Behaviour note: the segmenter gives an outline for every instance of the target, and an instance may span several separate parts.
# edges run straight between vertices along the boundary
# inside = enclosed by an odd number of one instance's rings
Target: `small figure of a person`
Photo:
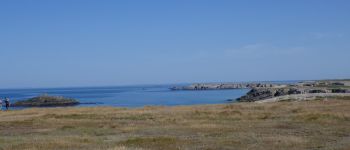
[[[6,110],[9,110],[10,104],[10,99],[6,97],[5,100],[5,104]]]
[[[2,111],[2,107],[3,103],[2,105],[2,99],[0,97],[0,111]]]

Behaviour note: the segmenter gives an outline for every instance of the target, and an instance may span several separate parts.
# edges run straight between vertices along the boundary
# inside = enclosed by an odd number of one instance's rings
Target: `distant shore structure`
[[[192,84],[188,86],[184,86],[180,87],[177,86],[169,88],[172,90],[215,90],[232,89],[241,89],[260,88],[274,88],[287,86],[283,84],[265,83],[195,83],[197,84]]]

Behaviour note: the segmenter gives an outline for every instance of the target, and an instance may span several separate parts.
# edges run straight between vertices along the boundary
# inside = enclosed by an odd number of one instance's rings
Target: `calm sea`
[[[104,106],[127,107],[140,107],[148,105],[160,105],[167,106],[184,105],[207,104],[213,104],[228,103],[227,100],[237,98],[247,93],[249,89],[221,90],[195,91],[173,91],[168,89],[173,85],[159,85],[155,86],[130,86],[108,87],[96,87],[74,88],[59,88],[37,89],[0,89],[0,97],[9,97],[14,102],[19,100],[23,100],[43,94],[68,97],[76,99],[83,103],[99,103],[97,104],[84,104],[77,106]]]

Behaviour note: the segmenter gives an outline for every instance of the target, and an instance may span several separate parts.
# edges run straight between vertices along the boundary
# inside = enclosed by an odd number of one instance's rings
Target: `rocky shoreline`
[[[326,96],[330,94],[342,96],[345,93],[350,93],[350,81],[307,81],[305,82],[300,82],[296,84],[287,84],[283,87],[281,88],[253,88],[245,95],[237,99],[237,101],[242,102],[253,102],[258,101],[280,97],[290,95],[303,95],[307,97],[309,95],[321,93],[325,93],[318,96],[322,96],[322,95]],[[289,97],[292,98],[294,97]]]
[[[174,90],[215,90],[234,89],[238,89],[255,88],[264,88],[262,87],[269,88],[277,87],[281,87],[285,86],[280,84],[266,83],[195,83],[197,84],[192,84],[188,86],[178,86],[172,87],[169,89]]]
[[[252,102],[277,97],[289,95],[304,94],[323,93],[350,93],[350,90],[348,89],[331,89],[307,88],[296,88],[292,87],[294,88],[254,88],[251,90],[245,95],[237,99],[237,101],[242,102]]]
[[[169,88],[172,90],[215,90],[238,89],[251,89],[247,94],[235,100],[239,102],[251,102],[289,95],[305,94],[322,93],[350,93],[350,80],[320,80],[316,81],[304,81],[296,83],[286,84],[269,83],[265,82],[235,83],[200,83],[192,84],[187,86],[175,87]],[[233,101],[232,99],[228,101]]]

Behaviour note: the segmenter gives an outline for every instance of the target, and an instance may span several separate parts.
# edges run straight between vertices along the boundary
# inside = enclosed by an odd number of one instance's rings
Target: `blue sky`
[[[92,86],[146,84],[180,83],[195,82],[226,82],[268,80],[289,80],[343,78],[350,78],[350,0],[292,0],[288,1],[272,0],[244,0],[240,1],[222,0],[179,0],[173,1],[155,0],[139,1],[135,0],[123,1],[60,0],[55,1],[39,0],[1,0],[0,5],[0,88],[41,87]]]

